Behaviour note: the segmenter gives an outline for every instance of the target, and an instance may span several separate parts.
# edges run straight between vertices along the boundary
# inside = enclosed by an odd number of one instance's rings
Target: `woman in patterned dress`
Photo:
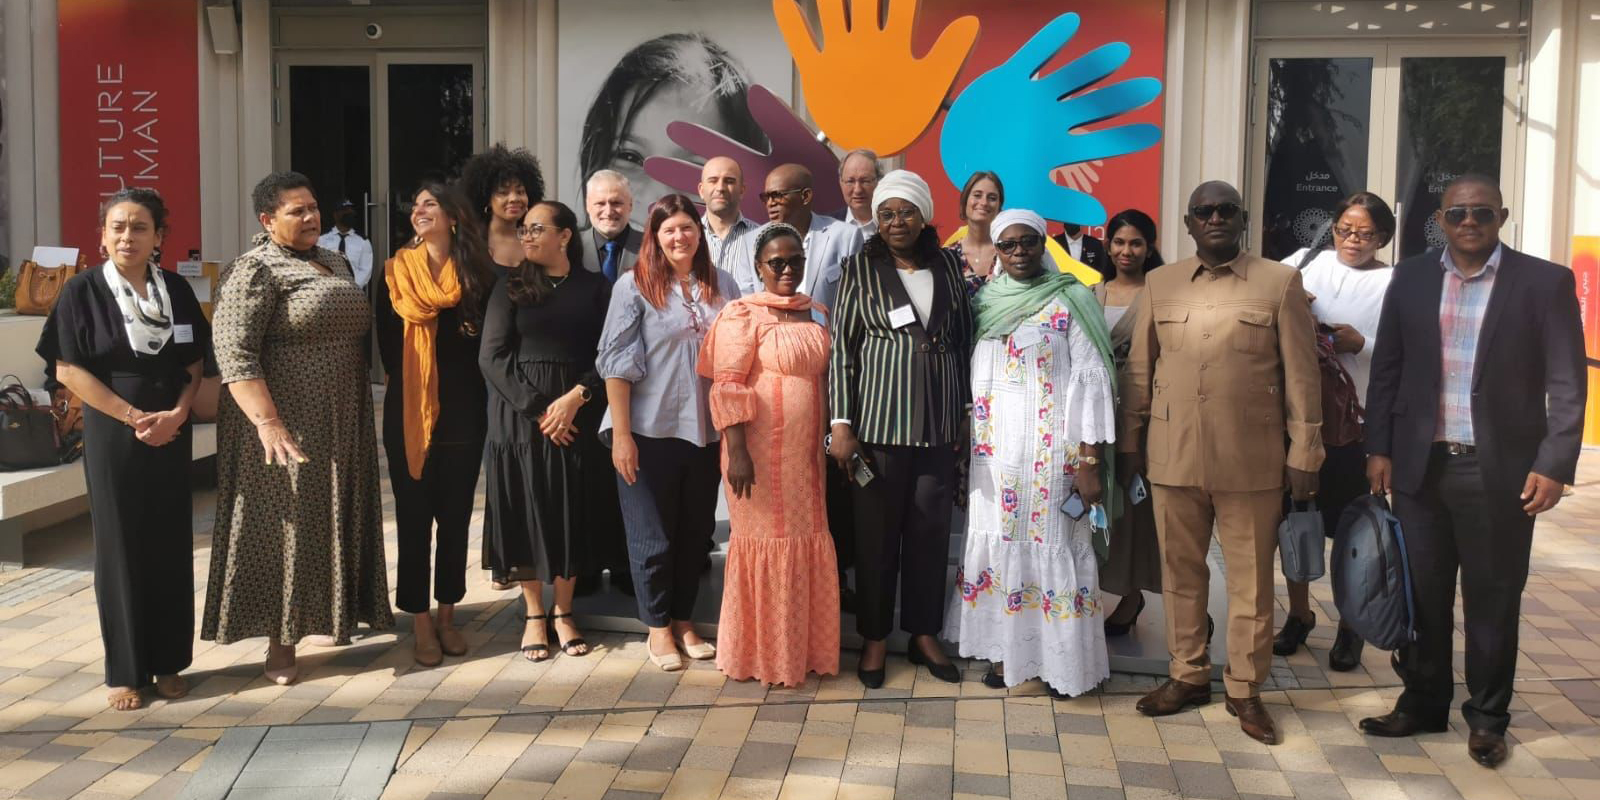
[[[343,255],[316,246],[321,218],[310,182],[297,172],[267,175],[253,190],[252,201],[265,232],[254,237],[257,246],[232,262],[220,278],[213,320],[215,351],[224,386],[218,421],[218,493],[212,555],[201,638],[224,644],[250,637],[268,636],[267,677],[282,686],[296,679],[294,644],[306,635],[330,635],[336,644],[347,644],[358,622],[382,631],[393,626],[386,576],[372,395],[367,380],[366,337],[370,326],[371,310]]]
[[[793,686],[803,683],[809,671],[828,676],[838,672],[840,625],[836,559],[824,505],[824,452],[822,446],[829,345],[826,309],[798,292],[806,265],[801,233],[790,225],[775,221],[764,226],[754,235],[755,268],[765,290],[729,303],[711,326],[700,356],[699,373],[711,381],[710,406],[713,423],[723,434],[723,461],[731,527],[719,628],[718,666],[729,678]]]
[[[1102,312],[1090,291],[1070,275],[1044,267],[1045,222],[1031,211],[1007,210],[994,222],[1003,273],[985,286],[977,298],[977,339],[972,366],[973,400],[970,489],[967,536],[944,637],[959,642],[960,655],[992,661],[984,684],[999,688],[1041,676],[1053,695],[1075,696],[1091,689],[1110,674],[1099,597],[1096,549],[1107,510],[1116,511],[1115,479],[1107,479],[1115,419],[1112,359]]]

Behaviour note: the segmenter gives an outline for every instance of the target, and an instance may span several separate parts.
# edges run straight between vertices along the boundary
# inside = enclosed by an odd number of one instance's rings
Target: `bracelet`
[[[127,426],[132,427],[132,416],[135,409],[130,403],[127,407],[123,415],[123,423]]]
[[[274,423],[282,422],[279,417],[274,416],[255,423],[255,427],[259,428]]]

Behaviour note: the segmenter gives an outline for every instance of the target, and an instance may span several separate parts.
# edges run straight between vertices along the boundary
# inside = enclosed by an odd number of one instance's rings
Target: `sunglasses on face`
[[[1191,206],[1189,210],[1191,218],[1200,221],[1209,221],[1214,215],[1218,216],[1223,220],[1231,220],[1242,210],[1239,204],[1231,202],[1212,204],[1200,204]]]
[[[764,203],[785,202],[790,197],[798,194],[807,190],[801,188],[784,190],[770,191],[762,192],[759,196]]]
[[[1343,240],[1352,240],[1357,243],[1364,244],[1374,241],[1378,238],[1378,232],[1370,230],[1357,230],[1346,227],[1335,227],[1332,232],[1336,238]]]
[[[999,253],[1010,254],[1020,248],[1024,251],[1031,251],[1039,247],[1043,241],[1043,236],[1035,234],[1028,234],[1015,239],[1004,239],[995,241],[995,248]]]
[[[1480,225],[1490,224],[1497,220],[1500,211],[1492,206],[1453,206],[1443,210],[1443,218],[1446,223],[1452,226],[1458,226],[1464,223],[1469,216],[1476,223]]]
[[[798,273],[803,271],[805,264],[805,258],[802,254],[785,259],[781,257],[774,258],[761,262],[776,275],[780,274],[786,270]]]

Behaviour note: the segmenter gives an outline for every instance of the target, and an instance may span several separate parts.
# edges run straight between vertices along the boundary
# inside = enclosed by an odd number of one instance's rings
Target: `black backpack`
[[[1331,570],[1334,582],[1336,604],[1342,619],[1365,641],[1381,649],[1392,650],[1416,640],[1412,581],[1401,525],[1382,496],[1367,494],[1349,503],[1342,513],[1335,536],[1332,559],[1338,566]]]

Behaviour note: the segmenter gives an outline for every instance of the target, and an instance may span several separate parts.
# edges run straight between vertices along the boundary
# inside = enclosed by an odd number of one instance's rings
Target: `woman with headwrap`
[[[992,662],[983,683],[998,689],[1041,676],[1053,696],[1074,696],[1090,690],[1109,675],[1098,586],[1097,550],[1103,553],[1108,519],[1117,509],[1111,458],[1115,418],[1112,353],[1102,312],[1091,291],[1070,275],[1044,267],[1045,220],[1029,210],[1001,211],[992,223],[1003,272],[976,295],[976,343],[972,361],[972,433],[968,532],[944,638],[959,642],[960,655]]]
[[[936,641],[944,622],[946,570],[955,469],[965,428],[970,392],[968,377],[972,317],[958,259],[942,248],[932,225],[933,204],[927,184],[914,173],[898,169],[881,178],[872,201],[878,229],[859,254],[844,261],[833,321],[829,390],[831,425],[829,455],[854,479],[857,538],[857,630],[865,641],[857,673],[868,688],[881,687],[885,675],[886,639],[894,622],[896,586],[900,585],[900,627],[912,636],[907,658],[943,680],[958,683],[960,676]]]
[[[711,326],[700,354],[698,373],[711,381],[710,406],[713,424],[723,433],[722,459],[732,533],[725,568],[716,665],[729,677],[793,686],[803,683],[808,673],[837,674],[839,657],[839,596],[836,563],[824,502],[822,427],[826,412],[825,384],[828,362],[827,309],[799,292],[806,266],[802,234],[788,223],[770,222],[754,236],[754,263],[764,291],[729,302]]]

